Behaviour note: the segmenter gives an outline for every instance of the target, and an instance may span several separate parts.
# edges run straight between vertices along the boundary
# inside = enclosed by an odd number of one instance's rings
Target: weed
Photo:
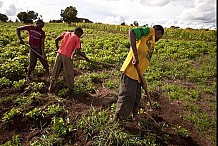
[[[48,107],[44,112],[45,114],[54,115],[58,115],[58,113],[61,113],[59,112],[64,111],[63,107],[59,105],[51,104],[53,105],[49,105]]]
[[[70,91],[69,88],[64,88],[58,91],[58,96],[63,97],[67,97],[67,95]]]
[[[0,78],[0,89],[2,89],[2,88],[11,86],[11,84],[12,84],[10,80],[5,77],[1,77],[3,78]]]
[[[50,136],[44,135],[42,135],[39,140],[36,140],[30,143],[30,146],[51,146],[58,145],[62,145],[62,139],[58,137],[59,136],[52,134],[54,135],[48,135]]]
[[[5,143],[0,146],[22,146],[21,142],[19,138],[19,135],[14,135],[12,138],[12,140],[8,141]]]
[[[33,82],[29,84],[30,85],[26,87],[25,90],[25,91],[29,91],[32,90],[33,92],[37,91],[41,91],[44,87],[45,89],[45,84],[42,82],[39,83]]]
[[[2,122],[9,122],[11,119],[13,122],[13,118],[17,116],[22,114],[22,113],[19,108],[13,108],[8,112],[4,113],[2,118]]]
[[[16,81],[13,82],[13,86],[18,89],[20,89],[24,87],[25,85],[25,79],[20,79],[22,80]]]
[[[55,116],[52,118],[52,129],[54,133],[60,137],[64,136],[68,133],[72,131],[73,129],[72,125],[68,125],[64,120],[63,118],[59,118]]]
[[[86,139],[91,138],[92,142],[93,140],[93,145],[97,145],[101,146],[108,145],[147,145],[156,146],[155,141],[156,141],[155,137],[151,136],[144,136],[143,138],[139,136],[135,135],[131,135],[126,132],[117,122],[111,122],[111,118],[105,110],[102,110],[98,112],[93,108],[90,110],[89,114],[82,116],[77,122],[77,124],[78,128],[82,128],[83,130],[87,135]]]
[[[186,137],[190,136],[191,133],[186,129],[178,125],[174,125],[176,126],[172,127],[173,130],[180,135],[184,137]]]
[[[104,84],[105,86],[111,88],[111,89],[115,89],[119,87],[118,83],[119,84],[117,81],[113,80],[107,80]]]

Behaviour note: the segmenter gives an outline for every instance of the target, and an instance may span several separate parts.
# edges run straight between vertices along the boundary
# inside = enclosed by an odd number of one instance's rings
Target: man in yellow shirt
[[[134,28],[129,31],[129,36],[131,48],[126,59],[123,64],[121,68],[122,75],[121,76],[121,81],[119,94],[117,102],[115,115],[114,120],[118,120],[120,118],[126,119],[131,113],[132,111],[133,116],[133,120],[139,120],[139,116],[138,113],[141,96],[141,86],[139,77],[136,69],[135,66],[138,66],[142,76],[147,68],[148,68],[152,54],[154,50],[154,44],[160,39],[161,39],[164,33],[164,28],[160,25],[156,25],[151,28],[144,26],[145,27]]]

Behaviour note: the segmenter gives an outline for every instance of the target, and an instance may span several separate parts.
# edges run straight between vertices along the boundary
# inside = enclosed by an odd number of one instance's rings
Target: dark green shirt
[[[144,27],[133,28],[134,33],[135,31],[136,36],[136,40],[140,40],[143,36],[145,36],[150,32],[150,28],[146,26],[142,26]]]

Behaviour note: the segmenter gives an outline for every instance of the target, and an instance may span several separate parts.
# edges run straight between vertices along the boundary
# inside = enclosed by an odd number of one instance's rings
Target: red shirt
[[[29,35],[29,40],[28,42],[30,46],[33,46],[41,48],[41,40],[44,39],[45,39],[45,32],[42,30],[37,29],[37,28],[36,26],[32,26],[26,25],[28,26],[25,26],[21,29],[23,30],[27,30]]]
[[[74,53],[76,49],[80,49],[81,47],[81,42],[79,37],[75,34],[73,33],[75,32],[65,32],[60,36],[62,37],[62,41],[60,46],[58,50],[58,53],[62,54],[70,58],[71,58],[71,57]]]

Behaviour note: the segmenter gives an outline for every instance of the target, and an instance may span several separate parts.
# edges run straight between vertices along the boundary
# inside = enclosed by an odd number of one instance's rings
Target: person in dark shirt
[[[35,26],[29,25],[22,26],[17,28],[17,34],[19,39],[19,43],[21,44],[25,44],[23,40],[22,39],[21,34],[20,32],[24,30],[28,31],[29,39],[28,43],[31,48],[30,47],[29,54],[29,65],[27,69],[27,73],[26,80],[29,81],[31,80],[31,76],[30,78],[31,73],[34,69],[37,63],[37,58],[38,58],[46,71],[46,75],[49,79],[49,67],[44,50],[44,47],[45,33],[42,29],[44,26],[44,22],[41,20],[37,20]]]

